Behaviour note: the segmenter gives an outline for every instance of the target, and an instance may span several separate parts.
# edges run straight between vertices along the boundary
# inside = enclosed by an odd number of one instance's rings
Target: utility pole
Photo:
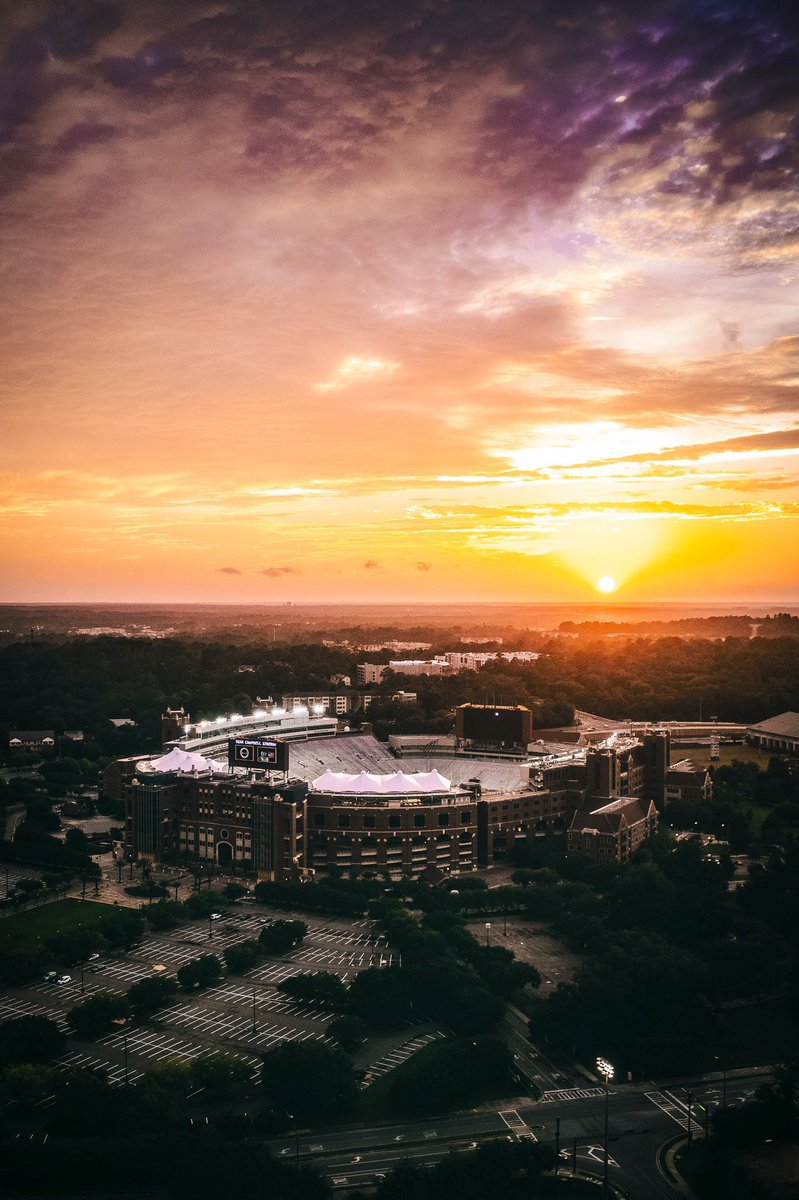
[[[609,1153],[609,1083],[614,1075],[614,1068],[612,1064],[599,1056],[596,1061],[597,1069],[604,1079],[604,1158],[603,1181],[603,1200],[607,1200],[609,1194],[608,1177]],[[689,1111],[689,1144],[690,1142],[690,1109]]]
[[[559,1115],[556,1119],[555,1142],[556,1162],[555,1160],[554,1175],[557,1180],[560,1157],[560,1119]]]

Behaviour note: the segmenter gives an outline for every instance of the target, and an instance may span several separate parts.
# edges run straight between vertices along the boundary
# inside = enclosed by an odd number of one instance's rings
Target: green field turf
[[[763,770],[767,769],[770,754],[755,747],[744,744],[720,745],[720,756],[718,762],[712,765],[729,765],[735,760],[743,762],[757,762]],[[671,762],[675,763],[685,758],[691,758],[701,765],[710,766],[711,762],[709,745],[700,746],[672,747],[671,752]]]
[[[91,927],[102,930],[103,924],[115,917],[119,910],[114,906],[76,899],[64,899],[0,919],[0,951],[36,945],[37,940],[45,941],[57,933]]]

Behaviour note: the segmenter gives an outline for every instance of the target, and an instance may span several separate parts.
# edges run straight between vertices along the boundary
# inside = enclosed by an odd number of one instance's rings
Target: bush
[[[168,894],[167,890],[163,885],[152,883],[146,884],[136,884],[124,887],[125,894],[138,898],[165,898]]]

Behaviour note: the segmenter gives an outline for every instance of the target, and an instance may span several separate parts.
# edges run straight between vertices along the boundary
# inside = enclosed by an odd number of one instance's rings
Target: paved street
[[[601,1175],[604,1162],[604,1089],[568,1089],[531,1104],[527,1098],[515,1101],[516,1107],[475,1111],[438,1119],[275,1139],[272,1144],[274,1154],[311,1162],[337,1187],[351,1187],[371,1183],[406,1158],[423,1165],[437,1162],[452,1151],[466,1151],[494,1138],[532,1138],[555,1147],[556,1119],[560,1117],[560,1146],[564,1168]],[[688,1090],[680,1086],[657,1087],[653,1085],[629,1086],[609,1092],[610,1178],[637,1200],[674,1200],[676,1192],[657,1166],[657,1151],[662,1144],[687,1127]],[[691,1081],[693,1133],[721,1100],[721,1085],[714,1081]],[[727,1103],[735,1103],[749,1097],[764,1077],[759,1074],[728,1081]]]

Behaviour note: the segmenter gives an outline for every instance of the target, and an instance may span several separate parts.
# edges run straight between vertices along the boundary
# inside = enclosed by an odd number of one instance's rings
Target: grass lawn
[[[115,918],[119,910],[113,906],[76,899],[63,899],[0,919],[0,952],[34,945],[38,939],[45,941],[56,933],[76,930],[80,927],[102,929],[104,923]]]
[[[744,744],[720,745],[719,750],[720,757],[716,764],[711,764],[709,745],[672,747],[671,754],[671,762],[675,763],[685,758],[690,758],[703,766],[718,765],[729,765],[735,760],[743,762],[754,762],[759,764],[764,771],[767,767],[771,754],[756,747]]]

